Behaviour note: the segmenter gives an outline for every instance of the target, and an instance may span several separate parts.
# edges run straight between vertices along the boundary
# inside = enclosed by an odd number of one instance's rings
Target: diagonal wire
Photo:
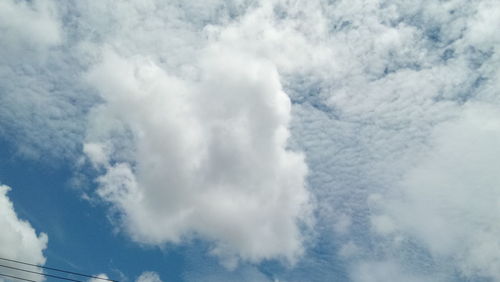
[[[74,275],[80,276],[97,279],[109,281],[114,282],[120,282],[118,281],[106,278],[79,273],[50,267],[37,265],[16,260],[4,258],[0,257],[0,260],[8,261],[26,265],[31,266],[37,267],[50,270],[61,272]]]
[[[18,277],[11,275],[0,273],[0,276],[7,277],[20,280],[31,282],[36,282],[36,281],[23,278]]]
[[[2,267],[20,271],[22,271],[26,272],[43,276],[50,277],[63,280],[79,282],[83,282],[81,280],[77,280],[60,276],[33,271],[28,270],[10,266],[0,264],[0,267]]]

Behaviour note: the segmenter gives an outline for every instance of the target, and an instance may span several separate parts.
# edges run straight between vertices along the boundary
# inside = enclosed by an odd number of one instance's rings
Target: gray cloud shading
[[[99,174],[99,186],[92,196],[112,204],[111,211],[118,214],[117,226],[123,227],[133,240],[153,244],[182,241],[199,236],[213,242],[213,252],[228,266],[235,267],[239,258],[257,264],[267,259],[284,258],[296,265],[288,269],[264,265],[237,273],[258,277],[262,274],[287,281],[320,280],[385,281],[396,276],[398,281],[447,281],[499,279],[497,211],[496,143],[498,132],[499,46],[500,6],[494,1],[284,1],[188,1],[71,2],[56,8],[50,0],[31,4],[9,1],[2,5],[31,21],[17,21],[5,16],[0,26],[10,32],[3,43],[0,102],[6,110],[0,112],[0,134],[18,145],[18,151],[30,156],[79,156],[83,153]],[[216,197],[224,204],[241,197],[243,203],[216,216],[209,214],[224,205],[199,199]],[[39,28],[47,29],[47,37],[37,36]]]

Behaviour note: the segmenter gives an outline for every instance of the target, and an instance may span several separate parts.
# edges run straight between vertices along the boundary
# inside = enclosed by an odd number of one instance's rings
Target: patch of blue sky
[[[165,281],[182,281],[184,256],[182,252],[183,247],[168,246],[163,250],[157,248],[140,246],[130,241],[124,234],[117,232],[107,217],[108,213],[105,205],[101,203],[92,203],[81,198],[81,187],[73,187],[74,167],[66,161],[51,159],[49,164],[47,159],[34,161],[16,154],[16,149],[3,137],[0,141],[0,175],[1,183],[12,187],[10,196],[20,217],[29,221],[38,232],[46,232],[49,236],[48,248],[45,253],[47,260],[46,265],[89,274],[107,273],[109,277],[124,281],[132,281],[147,269],[157,271]]]
[[[341,1],[317,4],[325,10],[298,10],[289,3],[276,4],[269,15],[261,6],[248,2],[180,3],[153,8],[147,6],[122,4],[119,11],[132,13],[125,17],[110,9],[96,6],[96,18],[92,9],[73,1],[59,7],[65,41],[47,52],[47,60],[20,56],[22,50],[9,49],[18,60],[1,55],[3,77],[0,87],[0,104],[7,105],[0,113],[0,182],[13,187],[10,196],[20,216],[30,222],[38,232],[48,232],[47,264],[92,273],[107,273],[110,277],[134,279],[144,270],[157,271],[165,281],[252,281],[265,280],[304,281],[368,281],[364,275],[379,268],[412,281],[435,279],[439,281],[491,281],[480,276],[495,276],[494,268],[480,260],[461,262],[436,255],[425,240],[413,233],[413,228],[427,227],[425,222],[406,222],[400,226],[406,239],[398,239],[392,232],[391,221],[384,217],[379,228],[373,222],[385,212],[373,203],[379,195],[392,196],[394,187],[433,145],[436,126],[445,121],[453,121],[476,103],[495,104],[498,59],[496,43],[481,43],[483,39],[469,40],[467,32],[480,17],[473,16],[480,5],[456,1],[447,6],[409,5],[405,2],[383,1],[373,9],[356,2],[346,4]],[[291,138],[286,147],[304,153],[308,168],[307,187],[314,197],[315,233],[305,240],[305,253],[292,268],[272,258],[253,263],[241,262],[233,271],[223,267],[217,257],[209,254],[215,242],[201,238],[158,246],[147,246],[133,242],[120,227],[121,217],[112,217],[109,211],[116,207],[95,196],[96,178],[106,169],[94,170],[88,162],[84,165],[76,164],[88,133],[88,113],[95,106],[107,102],[81,78],[101,59],[92,50],[76,51],[82,42],[106,46],[125,56],[145,55],[167,74],[175,74],[179,65],[185,70],[179,77],[199,78],[200,68],[191,56],[210,42],[219,48],[228,42],[248,53],[261,55],[278,69],[281,83],[292,104]],[[138,173],[134,157],[134,133],[125,130],[113,136],[120,140],[109,157],[111,167],[123,161],[129,162],[134,173]],[[334,50],[333,55],[326,52],[319,65],[290,66],[275,58],[283,54],[273,53],[274,49],[282,50],[290,63],[304,54]],[[326,35],[306,21],[309,12],[315,20],[317,11],[325,22]],[[272,36],[293,34],[289,39],[301,51],[289,53],[286,40],[277,45]],[[317,46],[302,45],[300,40],[318,37]],[[471,242],[465,251],[457,247],[460,257],[478,246]],[[380,30],[388,33],[386,41],[377,41]],[[151,20],[144,24],[128,25],[130,20]],[[252,33],[261,23],[268,32]],[[394,6],[399,15],[386,17]],[[90,201],[82,199],[82,194],[92,197]],[[360,19],[357,9],[365,14]]]

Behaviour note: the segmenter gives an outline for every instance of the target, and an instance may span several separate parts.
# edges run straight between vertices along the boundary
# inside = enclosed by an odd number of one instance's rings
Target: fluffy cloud
[[[89,279],[88,282],[101,282],[106,281],[102,279],[110,279],[109,278],[106,274],[98,274],[100,275],[96,275],[96,277],[101,278],[103,278],[101,279],[93,278]]]
[[[407,173],[396,193],[401,196],[383,203],[398,230],[392,230],[403,236],[411,236],[425,245],[434,257],[438,259],[445,258],[452,261],[465,276],[481,276],[496,280],[500,279],[499,257],[500,251],[498,217],[500,205],[500,180],[498,172],[500,152],[497,145],[500,140],[500,112],[496,107],[479,104],[468,105],[459,119],[443,124],[436,128],[433,137],[433,147],[422,159],[418,165]]]
[[[18,218],[12,203],[8,197],[7,194],[10,189],[8,186],[0,185],[0,228],[3,232],[0,232],[0,257],[29,262],[35,264],[44,265],[45,259],[43,252],[47,248],[48,237],[44,232],[38,235],[31,225],[26,221]],[[2,268],[1,273],[15,276],[36,281],[42,281],[43,277],[33,274],[28,274],[14,270]],[[25,268],[13,263],[2,261],[1,264],[14,267]],[[32,269],[35,271],[41,271],[41,269]],[[3,281],[4,277],[0,277],[0,281]]]
[[[145,271],[134,281],[139,282],[162,282],[162,281],[159,276],[156,272],[149,271]],[[87,281],[89,282],[102,282],[106,280],[102,280],[104,279],[108,280],[110,278],[105,274],[96,275],[97,278],[92,278]],[[97,279],[100,278],[102,278],[101,279]]]
[[[119,216],[120,223],[136,242],[161,244],[198,236],[215,241],[214,253],[234,264],[234,255],[253,262],[272,257],[294,259],[303,252],[298,221],[307,220],[308,192],[304,189],[306,170],[302,156],[292,150],[304,152],[308,169],[307,186],[315,198],[319,247],[306,251],[306,259],[282,278],[292,281],[306,272],[323,281],[339,271],[355,280],[384,279],[385,271],[404,280],[433,279],[429,273],[445,273],[437,281],[455,281],[459,273],[469,279],[497,276],[494,238],[497,234],[493,213],[487,213],[486,208],[495,209],[494,173],[482,163],[496,164],[484,151],[470,149],[468,143],[490,149],[495,129],[486,132],[482,124],[498,117],[488,104],[497,106],[500,77],[498,70],[500,34],[494,28],[499,25],[500,11],[495,0],[405,1],[386,0],[304,1],[134,1],[120,2],[103,0],[93,3],[79,2],[54,7],[49,1],[6,1],[2,6],[30,20],[16,21],[14,17],[3,17],[0,26],[9,30],[5,50],[0,57],[4,63],[0,102],[6,110],[0,112],[0,134],[15,137],[22,151],[63,155],[79,153],[80,144],[94,168],[101,172],[97,193]],[[36,55],[17,56],[22,45],[35,46]],[[36,35],[38,26],[47,30],[47,39]],[[443,232],[429,232],[441,222]],[[452,158],[462,150],[469,152],[459,159]],[[64,23],[56,15],[67,11]],[[421,221],[420,211],[432,220]],[[462,171],[449,168],[454,162]],[[421,208],[430,199],[428,211]],[[23,57],[22,65],[12,58]],[[465,197],[478,201],[462,202]]]
[[[407,1],[310,1],[306,2],[277,1],[248,5],[243,2],[228,7],[220,2],[208,3],[203,12],[196,12],[192,5],[167,9],[162,5],[155,10],[131,2],[117,8],[127,11],[129,21],[117,15],[109,24],[117,27],[114,35],[102,34],[108,50],[87,78],[101,93],[105,104],[94,110],[85,151],[96,167],[107,171],[100,179],[101,188],[97,191],[123,215],[124,226],[134,226],[134,222],[144,222],[130,233],[138,242],[178,242],[182,236],[196,231],[215,240],[234,238],[182,218],[168,223],[181,227],[168,229],[179,232],[162,233],[161,228],[147,222],[157,222],[152,213],[160,210],[170,216],[171,209],[162,207],[138,216],[145,205],[138,203],[151,196],[149,187],[163,177],[151,175],[156,167],[173,167],[166,160],[176,160],[176,167],[161,175],[179,181],[170,187],[192,187],[184,179],[200,179],[205,174],[185,174],[205,165],[195,157],[183,158],[208,148],[206,143],[192,142],[214,134],[213,121],[225,114],[237,128],[238,122],[226,108],[214,105],[220,100],[231,109],[246,108],[228,97],[245,97],[239,88],[230,85],[236,74],[246,74],[236,64],[252,70],[252,61],[274,66],[283,87],[293,102],[290,146],[305,151],[309,170],[309,187],[317,198],[319,240],[336,241],[331,251],[324,243],[320,254],[328,253],[333,261],[339,251],[353,270],[351,279],[362,280],[380,263],[390,273],[411,279],[431,279],[428,273],[448,273],[437,280],[455,280],[449,274],[459,269],[467,276],[493,275],[492,271],[471,262],[456,261],[449,263],[448,257],[459,249],[430,258],[427,254],[434,251],[431,239],[422,239],[423,226],[417,233],[410,218],[404,218],[397,208],[389,211],[379,206],[388,205],[386,198],[402,192],[401,178],[408,178],[421,163],[422,155],[429,150],[441,123],[460,118],[464,105],[475,100],[485,104],[495,103],[500,79],[498,75],[498,35],[488,28],[496,24],[498,11],[492,1],[454,1],[442,2],[426,1],[418,5]],[[164,122],[160,131],[149,118],[164,102],[147,97],[159,88],[182,94],[174,97],[154,120],[162,124],[162,115],[173,122]],[[299,269],[329,276],[337,268],[317,262],[313,251]],[[153,136],[151,132],[165,137],[163,146],[177,152],[169,155],[157,145],[145,142]],[[160,30],[166,30],[172,40],[150,45],[151,38],[162,38]],[[148,15],[148,29],[132,24],[142,15]],[[222,167],[221,148],[213,147],[218,161],[211,173]],[[216,67],[227,61],[236,62],[225,73]],[[94,8],[101,13],[112,14],[105,6]],[[210,100],[202,100],[202,93],[213,93]],[[147,114],[138,109],[138,104],[147,106]],[[186,20],[185,13],[202,20]],[[137,230],[142,228],[149,234],[143,237]],[[284,278],[293,281],[293,271]],[[419,239],[408,244],[407,237]],[[174,21],[164,21],[166,13]],[[255,261],[247,250],[246,258]],[[475,219],[485,215],[471,214]],[[240,94],[228,96],[228,91]],[[231,242],[233,250],[239,244]],[[187,228],[180,223],[190,222]],[[220,223],[207,221],[215,226]]]
[[[105,52],[102,62],[89,72],[87,79],[101,94],[105,103],[94,110],[92,117],[94,121],[85,150],[96,166],[104,166],[105,174],[98,179],[100,186],[97,192],[101,197],[112,204],[120,214],[123,226],[136,242],[160,244],[167,242],[180,242],[184,237],[201,236],[217,242],[212,253],[227,259],[235,255],[253,262],[282,256],[292,263],[302,251],[302,237],[299,224],[308,221],[309,196],[304,183],[307,170],[301,154],[286,150],[290,112],[290,101],[282,89],[276,69],[267,61],[217,45],[206,50],[200,63],[200,79],[194,82],[170,75],[145,57],[123,58],[110,51]],[[125,146],[128,155],[118,157]]]
[[[310,171],[310,186],[318,199],[321,239],[327,241],[334,240],[343,245],[339,253],[348,257],[345,261],[359,272],[369,273],[375,268],[367,266],[366,261],[390,261],[389,266],[402,277],[426,281],[436,274],[436,281],[452,281],[460,279],[460,275],[473,279],[485,275],[479,271],[464,271],[459,260],[450,262],[449,256],[430,256],[429,252],[434,253],[427,244],[415,239],[414,227],[409,218],[396,221],[385,213],[378,213],[378,209],[388,203],[379,199],[380,195],[404,193],[398,182],[418,166],[423,154],[433,149],[434,132],[441,130],[440,123],[460,118],[465,104],[476,102],[497,105],[498,98],[498,56],[498,35],[492,35],[485,25],[486,20],[496,20],[497,11],[488,0],[481,3],[457,1],[436,4],[428,3],[420,5],[403,1],[337,1],[330,4],[322,3],[319,23],[325,23],[325,28],[316,28],[313,33],[321,38],[314,47],[318,52],[325,48],[330,53],[320,52],[329,62],[301,73],[307,66],[286,77],[287,92],[295,103],[292,130],[294,143],[305,151]],[[413,226],[400,233],[395,230],[406,224]],[[330,265],[330,271],[322,279],[339,271]],[[391,212],[395,214],[404,211],[404,203],[400,208]],[[362,275],[350,275],[353,280],[362,280]],[[486,215],[470,215],[476,221]],[[483,177],[483,172],[478,166],[477,177]],[[448,222],[447,228],[462,224]],[[307,267],[316,267],[321,262],[316,261]],[[328,257],[333,261],[339,258],[333,254]],[[324,243],[319,253],[324,256]],[[472,225],[464,228],[473,232]],[[428,235],[439,237],[435,232]],[[349,224],[344,224],[347,217]]]
[[[147,272],[143,272],[136,280],[136,282],[162,282],[162,281],[159,276],[156,272],[146,271]]]
[[[31,2],[9,0],[0,2],[0,27],[3,31],[3,39],[0,45],[3,49],[3,53],[14,53],[15,56],[3,58],[4,60],[15,59],[19,60],[26,50],[32,48],[36,49],[49,47],[58,44],[61,40],[59,22],[54,19],[56,13],[54,5],[51,1],[37,1]]]

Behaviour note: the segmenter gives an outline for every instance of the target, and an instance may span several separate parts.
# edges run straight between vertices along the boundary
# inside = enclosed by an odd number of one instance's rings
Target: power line
[[[28,270],[10,266],[8,266],[0,264],[0,267],[2,267],[20,271],[22,271],[38,275],[54,278],[64,280],[78,282],[82,282],[84,281],[78,280],[77,280],[60,276],[33,271]]]
[[[16,279],[30,282],[38,282],[36,281],[27,279],[14,276],[6,274],[0,273],[0,276],[2,276]]]
[[[96,279],[109,281],[114,282],[119,282],[119,281],[106,278],[79,273],[60,269],[56,268],[49,267],[33,264],[16,260],[4,258],[0,257],[0,261],[1,260],[18,263],[20,264],[32,266],[50,270],[61,272],[74,275],[91,278]]]

